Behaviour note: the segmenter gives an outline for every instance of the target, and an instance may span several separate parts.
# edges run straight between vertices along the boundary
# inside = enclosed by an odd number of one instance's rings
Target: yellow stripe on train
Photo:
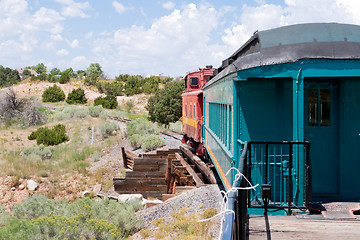
[[[225,186],[228,191],[231,187],[232,187],[224,172],[219,163],[210,147],[209,147],[207,143],[206,142],[206,146],[211,157],[213,161],[216,166],[221,177],[224,181]]]
[[[183,123],[191,126],[195,128],[197,128],[197,121],[193,119],[185,117],[183,117],[182,120]]]

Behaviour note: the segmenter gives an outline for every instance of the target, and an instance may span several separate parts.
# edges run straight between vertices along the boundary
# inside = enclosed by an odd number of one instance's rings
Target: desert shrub
[[[126,102],[126,109],[129,113],[131,110],[134,106],[134,101],[133,100],[129,100],[127,101]]]
[[[44,113],[40,111],[38,107],[36,102],[32,99],[18,98],[17,94],[15,93],[13,89],[9,89],[7,92],[0,94],[0,117],[4,119],[6,122],[11,123],[18,122],[27,126],[31,126],[38,125],[42,124],[46,122],[46,117]]]
[[[58,115],[56,118],[56,119],[60,121],[66,119],[70,119],[75,117],[78,118],[86,118],[89,114],[89,110],[86,108],[69,107],[65,107]]]
[[[127,136],[130,136],[134,134],[146,135],[149,134],[159,134],[160,130],[157,124],[150,122],[143,118],[138,118],[134,120],[126,123],[127,129]]]
[[[8,222],[5,227],[0,227],[0,240],[11,240],[9,239],[18,240],[24,240],[41,239],[40,235],[40,231],[39,227],[31,222],[32,221],[21,219],[15,218],[11,218]]]
[[[42,144],[41,144],[37,147],[25,147],[21,153],[22,156],[26,156],[35,155],[39,156],[42,160],[49,159],[50,159],[54,150],[54,148],[52,147],[46,147]],[[34,139],[30,139],[31,134],[29,137],[30,141]],[[33,134],[32,132],[33,135],[32,138],[37,134]]]
[[[174,123],[170,123],[169,125],[169,129],[180,133],[182,132],[182,122],[180,121],[178,121]]]
[[[14,206],[12,210],[13,217],[0,228],[0,239],[97,239],[101,240],[112,239],[122,239],[128,235],[138,231],[142,226],[142,221],[138,221],[134,212],[142,208],[140,201],[133,201],[126,203],[120,203],[106,199],[93,200],[88,198],[84,198],[70,203],[63,200],[57,201],[51,200],[40,194],[35,194],[28,197],[21,203]]]
[[[142,142],[143,142],[143,138],[142,135],[138,134],[134,134],[129,137],[129,142],[132,148],[135,149],[141,148]]]
[[[9,220],[10,216],[9,212],[7,212],[5,208],[1,205],[0,206],[0,226],[4,226],[7,221]]]
[[[108,138],[110,136],[114,135],[114,131],[115,132],[120,129],[119,125],[115,122],[111,121],[106,121],[104,124],[99,127],[102,134],[104,138]]]
[[[65,99],[65,95],[64,91],[62,91],[60,87],[55,86],[57,85],[52,85],[54,86],[48,88],[43,92],[42,97],[42,101],[45,102],[55,102],[64,101]]]
[[[156,149],[165,145],[165,143],[163,139],[162,139],[157,135],[149,135],[145,137],[143,142],[141,146],[142,150],[146,151],[150,151]]]
[[[36,131],[31,133],[27,139],[32,140],[36,139],[38,145],[43,144],[46,146],[51,145],[56,145],[69,140],[69,138],[65,133],[65,126],[61,124],[57,124],[53,129],[50,129],[46,127],[42,127],[40,128]]]
[[[73,91],[69,93],[67,98],[66,101],[69,104],[85,104],[87,101],[84,90],[80,88],[76,89],[72,90]]]
[[[99,117],[100,115],[104,110],[102,105],[99,105],[95,106],[90,106],[88,110],[89,110],[89,113],[91,117]]]
[[[24,110],[22,112],[22,118],[26,126],[30,126],[41,125],[45,123],[47,119],[46,116],[46,114],[39,109],[36,105],[31,102],[28,102],[25,106]]]
[[[55,202],[49,199],[44,195],[40,194],[35,194],[32,196],[27,196],[25,200],[22,202],[15,205],[12,209],[13,215],[18,218],[35,219],[40,217],[49,216],[56,208],[55,206]]]
[[[105,108],[108,109],[115,109],[118,105],[117,101],[115,96],[109,95],[107,95],[107,96],[103,98],[104,97],[97,97],[94,101],[94,106],[101,105]]]
[[[129,139],[130,144],[133,148],[134,149],[140,148],[140,147],[145,151],[147,151],[155,149],[164,145],[164,141],[157,136],[160,132],[159,128],[156,123],[152,123],[143,118],[138,118],[130,122],[127,122],[127,130],[126,134]]]

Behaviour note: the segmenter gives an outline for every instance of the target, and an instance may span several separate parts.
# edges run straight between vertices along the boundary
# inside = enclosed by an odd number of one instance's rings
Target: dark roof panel
[[[303,59],[360,59],[360,26],[356,25],[332,23],[311,23],[307,24],[301,24],[288,26],[257,32],[242,46],[233,54],[228,58],[224,60],[217,73],[206,86],[227,75],[243,69],[253,68],[253,67],[294,62]]]
[[[350,42],[360,42],[360,26],[347,24],[331,23],[313,23],[311,24],[300,24],[282,27],[269,30],[261,31],[258,33],[261,45],[261,48],[265,48],[272,47],[280,45],[287,45],[303,43],[320,42],[340,42],[346,40]]]

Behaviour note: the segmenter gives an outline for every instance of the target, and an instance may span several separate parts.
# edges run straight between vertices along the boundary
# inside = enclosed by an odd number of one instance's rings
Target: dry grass
[[[188,239],[197,239],[208,240],[213,239],[213,235],[210,232],[210,228],[213,223],[212,221],[199,222],[199,220],[211,218],[213,216],[217,214],[217,210],[213,208],[209,208],[201,213],[188,214],[188,209],[184,208],[178,210],[171,213],[171,218],[163,218],[157,219],[153,221],[153,225],[155,225],[156,229],[142,229],[140,232],[141,237],[145,239],[152,236],[152,239],[175,239],[179,240]]]

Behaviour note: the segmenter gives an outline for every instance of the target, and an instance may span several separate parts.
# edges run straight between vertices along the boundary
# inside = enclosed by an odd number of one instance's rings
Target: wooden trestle
[[[140,193],[146,198],[157,198],[163,200],[170,198],[184,191],[198,187],[199,187],[205,184],[213,184],[217,182],[210,168],[206,164],[202,162],[198,164],[199,158],[194,160],[194,155],[186,148],[182,147],[179,149],[161,150],[156,152],[155,154],[145,154],[137,155],[129,151],[122,148],[122,154],[124,165],[127,169],[125,178],[113,178],[114,190],[120,194],[133,194]]]

